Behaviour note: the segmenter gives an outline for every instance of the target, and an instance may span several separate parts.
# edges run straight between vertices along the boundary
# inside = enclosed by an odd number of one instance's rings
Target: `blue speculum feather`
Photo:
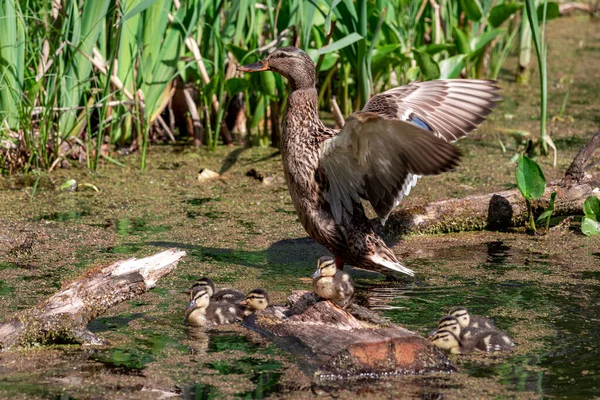
[[[434,130],[425,122],[417,117],[416,117],[413,115],[411,115],[408,121],[414,124],[415,125],[427,130],[432,131]]]

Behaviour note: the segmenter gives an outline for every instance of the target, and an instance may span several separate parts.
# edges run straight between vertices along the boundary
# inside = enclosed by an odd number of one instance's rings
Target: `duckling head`
[[[268,293],[262,289],[254,289],[247,294],[246,300],[242,301],[240,304],[248,306],[251,310],[256,311],[265,310],[268,306],[270,301]]]
[[[186,312],[189,313],[195,310],[201,310],[207,308],[210,302],[210,296],[208,291],[200,288],[192,292],[192,297],[187,309]]]
[[[453,333],[449,331],[445,330],[439,330],[434,335],[431,340],[434,345],[439,348],[445,351],[455,354],[460,354],[461,343],[457,336]]]
[[[461,330],[462,328],[459,321],[456,317],[450,316],[444,316],[438,320],[438,324],[437,329],[438,332],[443,330],[448,331],[454,334],[455,336],[460,337]]]
[[[466,308],[462,307],[455,307],[449,311],[448,315],[453,317],[457,319],[462,329],[466,328],[470,323],[470,316]]]
[[[287,78],[292,88],[292,91],[299,89],[310,88],[314,88],[316,81],[316,75],[314,63],[308,54],[302,50],[291,46],[287,46],[276,49],[266,58],[256,63],[240,66],[237,71],[247,72],[274,71]]]
[[[337,267],[336,266],[335,261],[332,257],[328,256],[324,256],[319,258],[317,265],[317,270],[313,274],[311,278],[316,279],[322,276],[331,277],[335,275],[337,271]]]
[[[201,289],[205,290],[209,293],[209,297],[211,297],[214,293],[216,289],[214,283],[210,278],[206,277],[202,277],[195,281],[194,283],[189,290],[192,298],[193,296],[195,291]]]

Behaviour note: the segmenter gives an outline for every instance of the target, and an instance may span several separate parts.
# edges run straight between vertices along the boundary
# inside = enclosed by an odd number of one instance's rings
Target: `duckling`
[[[244,301],[240,302],[240,305],[247,306],[243,311],[244,316],[249,316],[255,311],[260,311],[265,309],[269,306],[270,300],[268,293],[264,290],[259,288],[253,290],[249,292]]]
[[[462,354],[467,352],[463,345],[456,335],[450,331],[446,330],[438,330],[433,336],[431,340],[434,345],[442,350],[443,350],[452,354]]]
[[[459,322],[462,329],[464,329],[468,327],[474,329],[497,329],[494,324],[492,320],[487,318],[474,316],[470,315],[466,308],[462,307],[455,307],[448,312],[448,315],[455,317]]]
[[[240,305],[224,302],[211,302],[209,292],[201,288],[195,288],[192,293],[192,299],[186,311],[186,316],[185,320],[186,324],[205,327],[236,322],[242,318],[243,311]]]
[[[322,298],[330,300],[337,305],[344,309],[351,305],[355,296],[354,287],[354,283],[350,275],[343,271],[337,269],[335,260],[331,257],[326,256],[319,258],[317,269],[313,275],[313,289],[316,294]]]
[[[194,292],[197,288],[206,290],[209,294],[212,302],[220,302],[224,301],[232,303],[238,303],[247,297],[241,292],[234,289],[228,288],[224,288],[217,291],[214,283],[210,278],[206,277],[202,277],[195,282],[186,292],[191,294],[192,297]]]
[[[513,349],[514,345],[512,341],[507,335],[500,331],[495,329],[480,329],[467,327],[463,330],[458,319],[451,316],[444,316],[438,322],[438,326],[437,330],[434,334],[432,340],[436,339],[440,343],[448,344],[454,340],[443,333],[440,337],[436,336],[441,332],[449,332],[455,337],[458,342],[458,350],[450,351],[453,353],[465,353],[475,349],[488,352],[497,351],[508,351]],[[453,342],[451,346],[457,346]]]

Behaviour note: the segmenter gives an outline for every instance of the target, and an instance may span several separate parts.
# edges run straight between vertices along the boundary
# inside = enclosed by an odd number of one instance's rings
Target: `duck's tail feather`
[[[398,261],[394,261],[388,260],[384,258],[377,254],[372,254],[370,258],[372,262],[378,265],[388,269],[406,274],[410,276],[414,276],[414,271],[408,268]]]

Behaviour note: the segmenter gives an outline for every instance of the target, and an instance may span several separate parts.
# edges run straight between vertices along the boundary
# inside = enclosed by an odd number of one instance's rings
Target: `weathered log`
[[[25,346],[35,344],[70,343],[101,344],[102,340],[86,329],[88,322],[105,312],[115,304],[128,300],[147,291],[156,285],[156,281],[174,270],[178,262],[186,253],[175,249],[170,249],[139,260],[134,258],[116,262],[108,266],[87,273],[32,309],[17,313],[7,322],[0,325],[0,349],[5,350],[14,346]]]
[[[380,323],[382,319],[362,307],[354,306],[347,312],[328,301],[317,301],[314,293],[303,291],[295,291],[288,300],[288,307],[270,307],[246,319],[244,325],[262,334],[287,351],[294,357],[302,371],[313,379],[313,383],[320,385],[328,385],[333,382],[350,381],[366,378],[375,378],[392,375],[413,374],[438,371],[454,371],[454,367],[447,357],[427,340],[410,331],[389,322]],[[352,314],[360,314],[362,319],[367,315],[368,321],[358,319]]]
[[[528,213],[525,200],[517,189],[487,194],[470,196],[458,199],[451,199],[430,203],[426,205],[396,210],[389,218],[386,230],[393,234],[450,232],[489,229],[500,230],[523,225],[528,217]],[[583,213],[582,208],[586,199],[592,195],[600,199],[599,183],[587,182],[583,168],[600,143],[600,131],[592,137],[588,144],[581,149],[568,169],[562,181],[548,184],[544,196],[538,200],[532,202],[534,216],[539,216],[548,205],[551,193],[557,192],[553,216],[569,216]]]

